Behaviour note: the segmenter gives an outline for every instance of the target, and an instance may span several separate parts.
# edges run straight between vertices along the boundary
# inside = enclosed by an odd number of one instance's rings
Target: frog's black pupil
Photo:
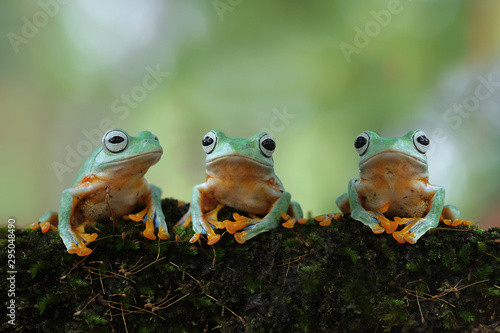
[[[205,146],[205,147],[210,145],[213,144],[214,140],[210,137],[209,136],[205,136],[202,141],[202,145]]]
[[[429,145],[429,143],[430,143],[428,138],[426,137],[428,136],[422,135],[417,138],[417,142],[425,146]]]
[[[354,145],[356,149],[358,149],[362,147],[367,144],[367,140],[366,138],[362,136],[358,136],[355,141]]]
[[[275,141],[271,139],[266,139],[262,142],[262,146],[266,149],[270,151],[271,151],[275,150],[276,146]]]
[[[123,142],[125,139],[123,137],[119,136],[115,136],[111,138],[110,137],[109,142],[113,144],[117,144]]]

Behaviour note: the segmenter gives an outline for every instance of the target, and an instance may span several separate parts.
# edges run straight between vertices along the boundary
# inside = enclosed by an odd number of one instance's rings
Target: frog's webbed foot
[[[197,230],[201,228],[201,232],[197,232],[190,240],[191,244],[192,243],[196,242],[202,234],[206,234],[208,239],[207,244],[212,245],[219,241],[222,235],[215,233],[214,229],[224,229],[226,226],[225,222],[218,221],[217,217],[218,213],[225,205],[219,203],[216,207],[207,213],[203,213],[198,219],[192,221],[194,227],[195,225],[198,229],[194,228]]]
[[[234,222],[229,220],[225,220],[224,222],[226,230],[231,234],[235,234],[238,231],[247,227],[252,224],[251,221],[250,217],[244,216],[237,213],[233,213],[233,216]]]
[[[449,226],[453,226],[453,227],[461,225],[468,226],[472,224],[472,222],[470,221],[458,219],[442,219],[442,222]]]
[[[389,220],[381,213],[377,213],[375,212],[362,210],[361,212],[355,211],[351,212],[351,217],[355,220],[359,221],[366,225],[370,227],[373,233],[378,234],[382,233],[386,231],[386,225],[391,233],[397,228],[397,223],[393,226],[390,220]]]
[[[252,218],[241,217],[240,215],[240,220],[238,220],[234,223],[238,223],[237,228],[238,230],[245,229],[242,231],[234,233],[234,237],[237,242],[241,244],[245,243],[249,239],[259,234],[276,228],[279,223],[279,220],[275,220],[269,215],[261,219],[252,215]],[[286,214],[280,216],[284,218],[290,217]],[[304,223],[308,220],[304,219]]]
[[[59,232],[61,237],[67,248],[68,253],[75,254],[79,256],[85,256],[91,254],[92,250],[86,247],[86,243],[93,242],[98,237],[97,233],[85,233],[85,225],[89,223],[86,222],[78,226],[71,226],[68,228],[60,228]]]
[[[402,223],[406,222],[406,225],[403,230],[394,232],[393,236],[399,243],[403,243],[407,242],[411,244],[415,244],[420,237],[426,232],[434,226],[434,222],[426,218],[403,218],[397,218],[396,220]]]
[[[45,233],[51,230],[55,232],[59,229],[57,229],[58,221],[58,213],[54,211],[48,211],[42,216],[38,222],[33,223],[30,227],[33,230],[40,228],[43,233]]]
[[[215,208],[208,212],[203,214],[203,218],[209,223],[218,229],[223,229],[227,226],[225,226],[225,222],[222,221],[222,222],[218,220],[218,213],[221,209],[225,207],[225,205],[223,204],[218,204]]]
[[[455,206],[451,205],[445,205],[442,210],[440,218],[440,222],[441,221],[446,224],[446,225],[455,227],[456,226],[463,225],[468,226],[472,224],[472,222],[470,221],[463,220],[462,221],[460,212]]]
[[[391,221],[384,216],[383,214],[379,213],[378,212],[376,216],[375,214],[375,219],[379,221],[381,226],[384,228],[387,234],[391,234],[397,229],[398,225],[398,223],[394,221]]]
[[[290,229],[294,227],[295,223],[304,224],[309,220],[304,218],[300,219],[294,218],[287,214],[283,212],[280,215],[285,222],[281,224],[286,228],[288,228]]]
[[[155,231],[155,228],[158,228],[158,237],[163,240],[169,239],[170,236],[167,229],[164,218],[163,213],[160,208],[155,207],[154,205],[150,205],[141,211],[135,214],[130,214],[126,217],[136,222],[143,221],[146,225],[143,235],[147,238],[151,240],[155,240],[156,238],[154,231]]]
[[[320,222],[319,225],[325,227],[330,225],[332,221],[332,219],[337,220],[338,220],[344,216],[345,215],[341,213],[335,214],[337,213],[332,213],[330,214],[320,215],[315,217],[314,220]]]
[[[208,245],[212,245],[219,241],[221,237],[221,235],[215,233],[214,229],[207,223],[203,223],[205,232],[207,236],[208,241],[207,242]],[[191,239],[188,242],[193,243],[197,242],[202,234],[202,232],[198,232],[200,233],[195,233]]]

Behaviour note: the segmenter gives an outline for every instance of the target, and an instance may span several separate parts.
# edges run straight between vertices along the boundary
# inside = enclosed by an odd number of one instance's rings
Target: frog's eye
[[[202,141],[202,146],[206,154],[209,154],[213,152],[217,143],[217,136],[215,132],[211,131],[204,136],[204,137]]]
[[[364,155],[367,150],[369,146],[370,138],[368,134],[364,132],[359,135],[358,135],[356,139],[355,138],[354,146],[357,152],[360,156]]]
[[[120,130],[110,130],[104,134],[103,139],[103,147],[109,152],[113,153],[117,153],[121,152],[127,148],[129,140],[128,135],[124,132]]]
[[[413,135],[413,143],[415,147],[420,153],[425,154],[429,148],[430,142],[430,141],[424,132],[420,130],[417,130]]]
[[[273,154],[275,150],[276,146],[276,144],[273,138],[268,134],[264,134],[259,140],[259,147],[262,154],[266,157],[270,158]]]

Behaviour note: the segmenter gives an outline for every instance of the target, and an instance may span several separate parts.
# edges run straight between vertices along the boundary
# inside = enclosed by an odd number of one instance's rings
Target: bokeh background
[[[275,169],[287,189],[306,211],[315,215],[338,211],[334,203],[336,197],[346,191],[348,180],[358,176],[358,157],[353,147],[354,138],[363,130],[372,130],[383,136],[402,136],[410,129],[419,128],[429,134],[433,147],[428,154],[431,183],[446,187],[447,203],[454,203],[466,218],[483,227],[500,225],[500,2],[495,0],[356,1],[234,0],[187,1],[179,0],[41,1],[3,1],[0,5],[0,60],[1,226],[11,217],[16,218],[18,226],[30,225],[47,209],[57,209],[61,192],[71,185],[80,166],[93,149],[97,147],[104,131],[112,127],[123,128],[133,136],[142,130],[150,130],[158,136],[164,148],[163,159],[146,174],[148,181],[161,187],[165,196],[189,201],[193,186],[204,181],[204,155],[200,140],[210,129],[220,129],[230,136],[249,137],[262,130],[269,131],[276,138]]]

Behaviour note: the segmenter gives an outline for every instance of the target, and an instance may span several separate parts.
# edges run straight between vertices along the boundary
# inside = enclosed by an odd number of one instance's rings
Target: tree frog
[[[222,131],[214,130],[207,133],[202,139],[202,147],[206,154],[206,181],[194,187],[192,194],[191,206],[189,211],[178,223],[187,226],[191,220],[195,234],[189,242],[196,242],[202,234],[206,234],[210,245],[216,243],[222,235],[215,233],[214,228],[225,229],[234,236],[237,242],[241,244],[260,233],[276,228],[281,220],[282,216],[293,219],[302,217],[302,211],[299,204],[291,200],[291,194],[285,190],[280,180],[274,172],[274,164],[272,156],[277,145],[271,135],[261,132],[248,139],[244,138],[229,138]],[[240,212],[248,213],[250,217],[233,214],[235,222],[227,220],[222,222],[217,220],[217,212],[226,205]]]
[[[374,233],[391,233],[396,240],[401,243],[407,242],[413,244],[425,233],[430,229],[436,227],[441,219],[448,225],[470,224],[470,222],[460,220],[460,213],[457,208],[451,205],[444,205],[445,191],[442,187],[429,184],[428,166],[426,154],[431,142],[422,130],[413,130],[401,137],[381,137],[370,131],[363,132],[355,139],[354,146],[360,157],[359,162],[360,179],[351,179],[348,188],[348,192],[337,198],[336,203],[343,213],[351,213],[352,218],[361,222],[370,227]],[[396,231],[399,225],[405,225],[402,230]]]
[[[41,228],[44,233],[51,229],[58,231],[69,253],[75,253],[81,257],[89,254],[93,251],[84,244],[93,241],[98,237],[96,233],[89,234],[85,232],[85,225],[95,221],[107,221],[112,220],[116,217],[122,217],[136,221],[144,221],[146,225],[144,236],[149,239],[155,240],[154,230],[158,227],[158,238],[163,239],[168,239],[169,235],[163,212],[161,208],[161,191],[158,187],[148,184],[144,177],[148,169],[159,161],[163,151],[157,137],[148,131],[140,132],[136,137],[131,137],[124,131],[120,129],[112,129],[104,134],[101,146],[96,149],[86,161],[76,176],[72,187],[63,191],[60,203],[59,212],[51,211],[46,212],[39,220],[32,225],[32,229]]]

